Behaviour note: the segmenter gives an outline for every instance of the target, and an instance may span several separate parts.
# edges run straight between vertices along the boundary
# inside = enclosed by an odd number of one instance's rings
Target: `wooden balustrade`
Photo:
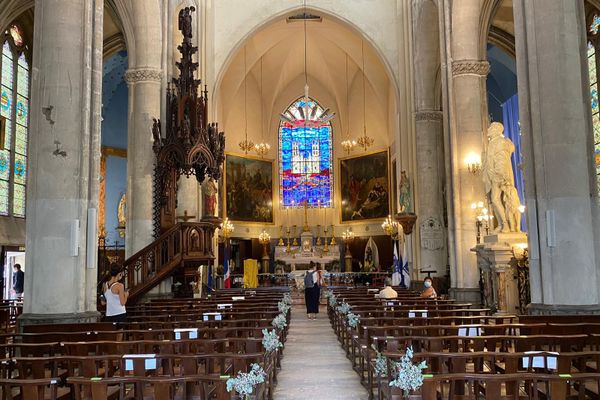
[[[201,262],[211,263],[215,258],[212,245],[214,233],[216,226],[209,222],[180,222],[165,232],[156,240],[127,259],[124,263],[124,271],[126,286],[129,291],[129,303],[133,303],[167,277],[178,267],[185,267],[185,264],[197,264]],[[109,277],[104,276],[99,283],[99,289]]]

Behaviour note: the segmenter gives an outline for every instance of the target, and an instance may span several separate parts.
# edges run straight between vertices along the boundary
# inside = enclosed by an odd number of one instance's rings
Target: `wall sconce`
[[[465,161],[466,165],[467,163],[467,168],[470,173],[475,174],[479,174],[481,171],[482,166],[481,161],[481,157],[478,155],[474,153],[470,153],[466,156]]]
[[[522,260],[523,258],[527,256],[528,248],[528,244],[526,243],[516,243],[512,248],[513,253],[514,257],[518,260]]]

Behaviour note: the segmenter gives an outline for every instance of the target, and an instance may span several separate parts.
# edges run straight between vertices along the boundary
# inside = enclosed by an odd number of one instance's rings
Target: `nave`
[[[366,400],[368,396],[366,391],[361,385],[337,340],[328,320],[325,306],[321,304],[319,317],[315,320],[309,320],[306,316],[306,310],[303,304],[295,304],[292,308],[291,322],[286,343],[285,356],[282,360],[282,369],[278,376],[278,384],[274,394],[276,400],[326,399],[337,400]]]

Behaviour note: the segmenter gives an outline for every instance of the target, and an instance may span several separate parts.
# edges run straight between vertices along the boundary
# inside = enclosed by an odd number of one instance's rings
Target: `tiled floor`
[[[306,311],[303,304],[293,305],[291,323],[282,361],[282,368],[278,375],[278,383],[274,395],[274,400],[364,400],[368,398],[367,393],[360,383],[358,375],[352,370],[350,361],[346,357],[330,325],[323,304],[317,320],[307,320]]]

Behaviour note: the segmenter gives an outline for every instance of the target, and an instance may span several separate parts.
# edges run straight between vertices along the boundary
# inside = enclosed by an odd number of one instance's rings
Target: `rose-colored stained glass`
[[[24,43],[23,33],[19,26],[14,24],[9,28],[9,32],[12,37],[14,42],[16,46],[21,47],[25,44]]]

